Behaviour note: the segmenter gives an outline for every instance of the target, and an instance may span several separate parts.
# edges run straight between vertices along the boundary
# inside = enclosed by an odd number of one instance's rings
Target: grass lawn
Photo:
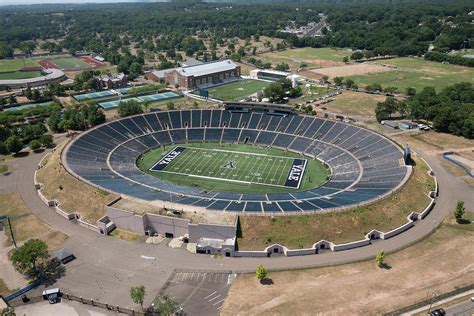
[[[235,82],[231,83],[222,85],[209,89],[209,96],[219,99],[224,100],[238,100],[248,96],[262,90],[270,84],[268,82],[253,80],[242,80]]]
[[[0,195],[0,207],[2,214],[9,216],[13,229],[14,236],[17,243],[25,241],[34,238],[38,238],[44,241],[48,244],[49,250],[54,250],[67,239],[67,236],[60,232],[54,230],[43,222],[28,209],[18,193],[14,193],[12,194],[6,194]],[[11,244],[10,235],[8,238],[8,243]],[[9,231],[7,228],[5,232],[9,235]]]
[[[373,95],[363,93],[359,93],[350,91],[343,91],[343,93],[335,97],[335,101],[322,105],[324,107],[330,112],[351,116],[353,115],[358,116],[375,116],[375,108],[378,102],[383,102],[386,98],[385,96]]]
[[[1,59],[0,62],[0,72],[13,72],[21,69],[27,67],[38,67],[39,65],[36,60],[30,59]]]
[[[318,68],[330,66],[342,62],[343,57],[351,55],[351,52],[346,49],[318,48],[308,48],[300,48],[284,50],[285,51],[272,52],[261,54],[255,57],[265,63],[271,63],[273,67],[281,63],[285,63],[289,65],[291,71],[296,71],[299,67],[301,63],[305,63],[311,68],[317,67]]]
[[[62,144],[51,154],[45,159],[44,166],[37,172],[38,181],[43,184],[43,194],[50,200],[55,199],[60,202],[60,206],[66,213],[79,212],[87,222],[94,224],[101,217],[105,214],[105,205],[117,197],[103,190],[99,190],[75,178],[68,173],[60,163],[60,154],[65,144]]]
[[[438,92],[447,86],[462,82],[467,82],[474,83],[474,69],[467,67],[455,65],[446,65],[436,62],[429,61],[419,58],[412,58],[404,57],[378,61],[376,63],[396,66],[398,69],[394,71],[377,73],[367,75],[349,76],[360,86],[365,86],[372,83],[378,83],[385,87],[392,86],[396,87],[403,93],[407,87],[415,87],[419,93],[424,88],[430,86],[435,87]]]
[[[222,315],[381,315],[432,297],[433,293],[441,294],[474,283],[474,266],[466,263],[474,262],[474,253],[471,248],[474,238],[473,232],[443,225],[425,239],[412,246],[392,254],[387,255],[385,261],[390,269],[379,268],[373,259],[367,261],[328,267],[289,271],[269,272],[268,278],[272,280],[272,285],[261,284],[253,273],[239,275],[232,285],[220,313]],[[450,253],[445,253],[448,246]],[[257,259],[254,266],[259,264]]]
[[[323,87],[311,86],[309,89],[308,93],[305,94],[300,97],[296,98],[291,98],[288,103],[294,105],[299,104],[303,104],[307,101],[314,100],[332,92],[333,90]]]
[[[2,174],[8,171],[8,166],[6,165],[2,165],[4,164],[0,165],[0,174]]]
[[[238,236],[237,242],[240,250],[262,250],[269,245],[279,243],[292,249],[309,247],[316,242],[323,239],[337,243],[343,243],[362,239],[366,233],[373,229],[387,231],[405,223],[407,215],[413,211],[422,211],[430,201],[426,194],[434,188],[434,179],[427,174],[428,166],[415,157],[416,164],[411,177],[402,189],[396,193],[379,202],[366,206],[347,211],[318,214],[277,217],[240,216],[241,236]],[[414,195],[413,192],[420,192]]]
[[[24,79],[33,78],[41,76],[41,72],[37,71],[33,71],[25,72],[15,71],[17,72],[0,72],[0,80],[22,79]]]
[[[227,144],[221,146],[216,143],[197,143],[182,145],[188,148],[161,171],[148,170],[175,146],[170,146],[164,149],[155,149],[142,156],[138,162],[139,169],[168,181],[184,185],[195,186],[208,190],[226,191],[242,193],[258,193],[295,192],[296,189],[285,187],[285,181],[293,162],[293,158],[304,158],[300,155],[276,149],[247,145],[231,145]],[[304,156],[307,161],[305,172],[299,190],[305,190],[322,185],[327,179],[329,172],[318,160]],[[235,162],[235,169],[223,167],[230,161]]]
[[[91,66],[85,62],[77,58],[72,57],[70,58],[58,58],[52,59],[53,64],[54,63],[62,69],[67,70],[83,69],[87,69],[91,68]]]

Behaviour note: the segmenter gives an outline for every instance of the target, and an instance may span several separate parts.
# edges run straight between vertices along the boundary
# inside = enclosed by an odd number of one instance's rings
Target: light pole
[[[430,303],[429,310],[428,309],[428,314],[430,314],[434,299],[436,297],[436,293],[433,293],[432,296]]]

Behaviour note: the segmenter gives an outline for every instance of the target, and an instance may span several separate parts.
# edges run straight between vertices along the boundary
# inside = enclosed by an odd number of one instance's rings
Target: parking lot
[[[160,293],[168,296],[177,302],[182,307],[184,312],[189,315],[218,315],[227,295],[229,288],[236,276],[235,274],[229,273],[198,272],[188,271],[177,271],[172,274]]]

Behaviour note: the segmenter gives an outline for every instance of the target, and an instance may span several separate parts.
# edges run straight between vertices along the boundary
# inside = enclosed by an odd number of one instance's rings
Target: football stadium
[[[355,207],[381,199],[398,188],[408,179],[410,172],[404,161],[404,151],[390,140],[372,131],[342,122],[296,114],[293,109],[274,105],[228,103],[225,108],[154,112],[125,118],[99,126],[81,135],[71,143],[63,153],[63,162],[70,172],[87,183],[118,195],[149,202],[160,202],[163,206],[185,210],[238,212],[271,215],[326,211]]]

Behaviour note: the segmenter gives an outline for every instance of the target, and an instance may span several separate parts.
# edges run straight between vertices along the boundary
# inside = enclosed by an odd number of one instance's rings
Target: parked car
[[[442,308],[438,308],[440,309],[436,309],[432,311],[427,315],[431,316],[442,316],[446,315],[446,311]]]

